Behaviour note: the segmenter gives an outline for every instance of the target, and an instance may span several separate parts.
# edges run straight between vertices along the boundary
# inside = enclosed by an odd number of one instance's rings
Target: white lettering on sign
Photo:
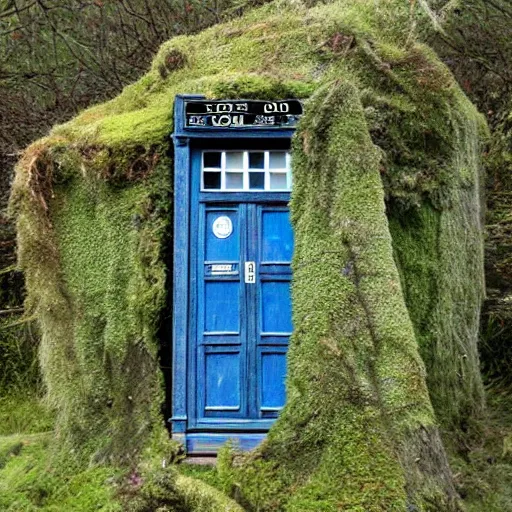
[[[206,120],[205,116],[190,116],[189,119],[189,124],[192,126],[206,126]]]
[[[228,103],[216,103],[214,104],[207,104],[205,105],[207,113],[230,113],[234,110],[237,112],[248,112],[248,103],[234,103],[236,104]]]
[[[229,115],[225,114],[223,115],[215,115],[211,117],[213,126],[221,127],[240,126],[244,125],[244,115]]]
[[[288,113],[289,111],[289,104],[287,103],[269,103],[264,105],[264,112],[267,113]]]
[[[212,116],[212,122],[213,126],[222,126],[226,127],[231,125],[232,116],[228,115],[219,115],[217,116]]]
[[[255,262],[251,261],[247,261],[249,262],[245,262],[245,283],[249,284],[253,284],[257,281],[256,280]]]
[[[229,237],[232,234],[233,228],[232,222],[230,218],[226,216],[219,216],[213,223],[212,230],[215,236],[220,239],[224,239]]]
[[[218,129],[230,130],[251,127],[260,129],[273,128],[287,128],[295,126],[303,111],[302,105],[298,100],[274,101],[243,100],[237,101],[208,101],[196,100],[185,103],[186,126],[191,128]]]
[[[237,112],[248,112],[248,103],[234,103],[236,104],[228,103],[216,103],[214,104],[205,104],[207,113],[229,113],[233,112],[233,108]]]
[[[275,123],[275,116],[271,116],[257,115],[255,118],[255,124],[258,125],[274,125]]]

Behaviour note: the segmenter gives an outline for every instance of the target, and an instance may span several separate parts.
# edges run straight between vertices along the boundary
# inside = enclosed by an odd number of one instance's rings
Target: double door
[[[285,203],[252,203],[248,202],[210,203],[200,203],[197,215],[197,230],[193,230],[191,244],[197,251],[191,274],[191,309],[194,316],[189,351],[191,374],[189,375],[190,391],[189,429],[205,430],[267,430],[285,403],[286,354],[292,327],[290,291],[293,238],[288,209]]]

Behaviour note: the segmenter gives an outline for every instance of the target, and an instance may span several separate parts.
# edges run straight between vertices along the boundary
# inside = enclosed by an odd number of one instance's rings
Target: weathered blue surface
[[[188,133],[183,123],[182,100],[176,98],[175,145],[175,215],[173,337],[173,433],[186,443],[188,451],[200,453],[214,452],[229,438],[238,439],[243,448],[252,448],[261,440],[285,403],[286,351],[292,329],[290,296],[291,260],[293,253],[293,237],[287,205],[289,192],[200,192],[202,149],[223,149],[237,137],[237,133],[229,132],[229,140],[219,129],[219,137],[196,138],[197,132]],[[239,149],[287,149],[292,130],[267,132],[261,130],[257,133],[261,140],[247,139],[249,132],[245,131],[237,143]],[[233,231],[226,237],[220,238],[214,234],[214,223],[220,217],[229,217]],[[254,262],[255,278],[253,283],[245,282],[246,262]]]

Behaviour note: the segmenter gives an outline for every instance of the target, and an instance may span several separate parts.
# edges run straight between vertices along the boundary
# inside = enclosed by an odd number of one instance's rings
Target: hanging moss
[[[392,256],[391,239],[384,210],[384,200],[379,168],[379,153],[371,142],[357,90],[352,84],[342,81],[319,91],[310,104],[294,144],[294,189],[291,207],[296,240],[293,297],[295,330],[288,355],[289,372],[287,406],[261,448],[240,462],[241,468],[232,472],[231,481],[250,510],[285,510],[289,511],[326,510],[403,510],[414,506],[416,510],[458,510],[456,493],[449,483],[451,479],[439,469],[447,466],[424,381],[424,368],[418,354],[415,336],[402,296],[399,278]]]
[[[57,409],[60,448],[72,450],[84,461],[136,462],[152,439],[161,435],[163,388],[159,365],[159,328],[167,307],[166,275],[169,271],[170,220],[172,205],[172,102],[177,93],[200,93],[209,98],[303,99],[306,113],[293,144],[294,193],[291,207],[297,242],[294,264],[293,305],[295,331],[289,352],[288,403],[264,445],[253,454],[222,464],[226,488],[249,510],[458,510],[459,506],[440,439],[433,407],[444,426],[457,430],[483,408],[475,337],[482,293],[482,270],[479,183],[479,152],[485,124],[458,87],[448,71],[428,48],[416,42],[409,5],[393,1],[338,1],[308,9],[298,2],[275,2],[230,23],[216,26],[194,37],[178,37],[163,45],[148,74],[112,101],[91,108],[28,148],[19,164],[13,190],[12,210],[17,215],[20,265],[25,273],[29,297],[26,309],[37,316],[43,335],[39,357],[50,401]],[[164,480],[175,489],[178,480]]]
[[[128,460],[137,453],[141,443],[154,425],[160,423],[159,405],[162,401],[156,336],[159,316],[165,305],[165,266],[161,256],[169,221],[168,162],[163,154],[142,185],[138,176],[130,178],[137,161],[124,170],[126,186],[121,186],[115,178],[118,167],[107,173],[114,161],[105,170],[106,178],[96,172],[98,161],[105,162],[101,151],[92,164],[74,151],[63,155],[59,146],[52,151],[45,149],[34,158],[29,152],[26,158],[31,158],[27,172],[33,181],[33,193],[25,200],[20,196],[18,224],[21,262],[25,266],[30,308],[36,312],[43,334],[40,350],[40,359],[50,402],[59,412],[58,428],[74,450],[99,459],[114,457]],[[44,157],[48,173],[60,173],[53,183],[42,183],[37,165]],[[71,167],[81,161],[78,169]]]

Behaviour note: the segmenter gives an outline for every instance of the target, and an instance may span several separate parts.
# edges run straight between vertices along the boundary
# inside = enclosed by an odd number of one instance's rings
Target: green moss
[[[54,413],[35,392],[26,390],[12,392],[7,395],[0,398],[0,436],[6,436],[14,434],[32,434],[49,431],[53,429],[55,420]]]
[[[251,510],[278,510],[295,511],[318,510],[403,510],[408,506],[423,510],[459,510],[455,492],[446,479],[418,461],[432,458],[442,473],[446,462],[424,380],[424,367],[419,357],[413,328],[408,316],[392,254],[391,238],[385,214],[384,195],[379,172],[379,153],[371,142],[357,88],[344,80],[330,84],[311,99],[294,142],[294,187],[291,206],[295,238],[293,308],[295,330],[288,354],[287,405],[262,447],[234,464],[224,463],[221,468],[235,495]]]
[[[234,501],[217,489],[211,486],[207,479],[196,479],[198,471],[187,474],[180,470],[184,465],[176,465],[184,456],[177,448],[179,443],[170,441],[166,433],[161,432],[159,436],[154,436],[151,445],[147,447],[143,455],[143,460],[124,487],[122,494],[124,509],[133,512],[152,512],[156,510],[175,512],[215,512],[219,511],[234,512],[242,512],[241,508]]]
[[[474,187],[455,193],[452,208],[442,211],[436,210],[427,205],[416,211],[409,211],[407,215],[402,215],[391,206],[390,211],[395,257],[400,270],[407,306],[416,331],[421,354],[428,370],[427,380],[432,401],[440,419],[446,427],[460,433],[468,431],[469,426],[481,418],[483,411],[483,389],[479,373],[479,362],[477,348],[481,305],[484,296],[482,238],[479,209],[475,207],[478,188]]]
[[[46,377],[50,398],[58,402],[57,406],[61,411],[75,402],[75,412],[69,419],[73,424],[65,427],[75,435],[82,430],[85,439],[94,438],[94,432],[104,431],[112,448],[99,448],[130,456],[126,451],[126,439],[130,439],[131,450],[136,451],[139,442],[154,421],[146,404],[161,401],[157,362],[158,346],[156,338],[158,315],[165,301],[165,271],[159,256],[168,221],[166,213],[169,204],[165,187],[155,190],[159,179],[154,176],[155,196],[150,195],[151,185],[143,184],[121,189],[103,182],[83,183],[76,179],[56,189],[53,210],[63,272],[62,278],[73,293],[67,298],[70,315],[74,319],[64,328],[72,335],[57,349],[43,344],[43,357],[47,360]],[[72,384],[59,379],[71,372],[75,373]],[[167,164],[161,163],[159,173],[167,173]]]
[[[222,491],[223,489],[223,483],[220,478],[216,465],[208,465],[196,464],[182,463],[177,466],[177,470],[181,475],[202,481],[209,485]]]
[[[76,150],[66,154],[59,145],[50,153],[43,149],[45,157],[55,169],[61,171],[61,178],[52,184],[38,182],[38,193],[31,196],[32,201],[22,202],[19,218],[20,249],[23,261],[38,263],[27,268],[26,276],[30,302],[28,306],[38,317],[43,334],[40,349],[41,365],[50,403],[58,412],[58,431],[61,443],[68,444],[86,460],[92,455],[98,460],[112,457],[130,459],[135,456],[151,429],[161,422],[159,406],[163,401],[158,368],[158,340],[159,316],[165,304],[165,268],[160,254],[166,249],[169,202],[168,162],[160,150],[158,158],[149,147],[147,153],[136,147],[125,155],[95,148],[82,152],[82,164],[75,166],[80,157]]]
[[[116,489],[113,484],[121,473],[114,468],[96,467],[81,471],[72,463],[61,459],[58,464],[52,464],[49,459],[49,435],[23,436],[0,438],[0,460],[7,446],[8,459],[4,465],[0,464],[0,509],[7,512],[30,512],[34,511],[49,512],[57,512],[63,510],[115,512],[121,512],[120,503],[115,499]]]

